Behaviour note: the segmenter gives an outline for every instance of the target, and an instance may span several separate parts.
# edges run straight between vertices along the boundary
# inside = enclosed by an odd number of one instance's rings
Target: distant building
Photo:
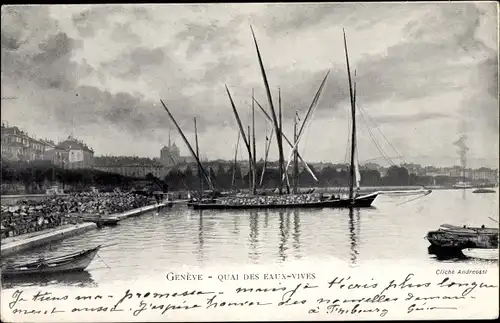
[[[40,160],[44,159],[46,149],[50,148],[50,143],[31,137],[25,132],[21,130],[16,126],[9,126],[5,123],[2,123],[1,128],[1,143],[2,147],[1,154],[2,158],[11,161],[27,161]]]
[[[163,170],[164,166],[156,160],[148,158],[132,156],[99,156],[94,158],[95,164],[93,168],[99,170],[112,173],[116,173],[125,176],[139,178],[144,178],[149,173],[159,178],[163,177]]]
[[[94,151],[82,142],[69,135],[68,139],[64,140],[45,152],[45,159],[50,160],[56,165],[67,169],[71,169],[92,168],[94,164]]]
[[[486,181],[493,184],[497,184],[498,182],[498,170],[489,169],[489,168],[482,167],[480,168],[472,171],[472,180],[481,181]]]
[[[175,143],[171,144],[170,133],[169,138],[168,146],[164,146],[160,151],[160,163],[168,169],[175,165],[186,163],[184,164],[196,163],[195,157],[189,156],[180,156],[180,151]]]

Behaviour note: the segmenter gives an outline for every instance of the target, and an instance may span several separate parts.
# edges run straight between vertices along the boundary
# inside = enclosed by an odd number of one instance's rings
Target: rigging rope
[[[429,190],[426,192],[422,194],[424,195],[418,196],[415,198],[413,198],[409,200],[396,204],[397,206],[405,204],[415,200],[419,199],[428,195],[432,193],[432,190]]]
[[[373,124],[378,131],[389,145],[400,159],[406,164],[407,162],[399,153],[387,138],[381,131],[379,126],[369,114],[361,107],[359,107],[360,111],[360,112],[364,113],[367,117]]]
[[[106,263],[100,256],[98,253],[97,256],[104,264],[108,269],[111,269]]]
[[[360,113],[360,115],[368,132],[370,137],[381,154],[384,159],[392,166],[395,166],[395,163],[391,160],[390,159],[385,152],[378,141],[376,139],[368,125],[363,115],[363,114]]]

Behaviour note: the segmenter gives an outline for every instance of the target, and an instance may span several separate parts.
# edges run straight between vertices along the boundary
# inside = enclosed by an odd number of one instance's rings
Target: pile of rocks
[[[1,238],[43,230],[67,224],[74,224],[82,222],[81,215],[86,214],[102,214],[100,215],[119,213],[125,212],[132,209],[141,207],[155,203],[155,199],[131,193],[111,192],[113,193],[79,193],[63,196],[54,196],[41,201],[30,201],[26,200],[18,202],[15,206],[1,206]]]
[[[241,195],[234,197],[226,197],[217,199],[217,203],[227,205],[243,205],[241,206],[250,205],[280,205],[310,203],[314,202],[318,202],[322,200],[321,194],[300,194],[296,195],[273,195],[263,196]]]
[[[1,237],[3,238],[16,235],[38,231],[63,225],[71,223],[78,223],[82,221],[72,217],[62,209],[53,207],[49,208],[42,205],[37,205],[28,203],[12,206],[1,206]]]

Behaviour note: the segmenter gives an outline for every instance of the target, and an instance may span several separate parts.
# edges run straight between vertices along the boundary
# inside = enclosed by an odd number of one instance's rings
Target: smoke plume
[[[454,142],[454,145],[458,147],[458,152],[462,169],[465,169],[467,165],[467,152],[469,149],[467,146],[466,142],[468,137],[464,134],[462,134],[457,141]]]

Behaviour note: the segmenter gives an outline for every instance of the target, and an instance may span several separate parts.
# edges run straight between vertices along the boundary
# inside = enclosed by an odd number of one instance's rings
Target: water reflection
[[[204,261],[204,255],[203,250],[204,244],[204,240],[203,215],[203,211],[199,209],[199,217],[198,232],[198,236],[197,253],[198,263],[202,264]]]
[[[97,287],[98,285],[93,279],[91,274],[85,270],[80,272],[59,273],[51,274],[44,274],[2,278],[2,284],[3,288],[23,287],[34,286],[41,286],[60,285],[76,287]]]
[[[357,259],[359,254],[358,247],[358,239],[360,231],[360,210],[358,207],[355,211],[353,208],[349,208],[349,228],[350,248],[350,252],[351,256],[350,257],[351,265],[356,265]],[[355,214],[356,212],[356,221],[355,218]]]
[[[234,229],[233,227],[232,233],[235,235],[239,235],[240,231],[240,226],[239,222],[240,216],[236,215],[233,215],[232,217],[233,221]]]
[[[377,198],[377,208],[345,209],[279,209],[259,210],[253,213],[248,210],[203,211],[188,209],[184,206],[177,205],[157,217],[153,212],[122,221],[119,226],[101,230],[94,230],[11,256],[15,263],[34,261],[41,256],[50,257],[90,248],[100,244],[104,245],[116,243],[116,247],[102,249],[99,253],[111,269],[104,276],[95,271],[90,271],[97,282],[107,282],[111,279],[132,280],[163,268],[173,268],[187,266],[198,266],[202,268],[213,265],[258,263],[265,264],[299,259],[304,263],[326,257],[335,258],[355,266],[375,260],[389,261],[402,259],[425,265],[435,265],[439,258],[427,254],[429,242],[422,237],[431,229],[443,223],[459,224],[471,222],[471,210],[486,217],[498,214],[498,204],[467,191],[467,201],[462,200],[462,194],[456,190],[438,190],[422,199],[398,205],[401,199],[388,195]],[[449,260],[470,263],[472,260]],[[98,258],[93,265],[98,265]]]
[[[266,229],[268,228],[269,212],[267,209],[264,212],[265,215],[264,220],[264,228]]]
[[[250,213],[249,224],[250,228],[249,239],[250,246],[249,257],[252,261],[256,261],[258,258],[259,254],[257,250],[258,236],[258,213],[257,211],[253,211],[251,212]]]
[[[295,250],[295,256],[296,260],[301,258],[300,251],[300,236],[301,232],[300,227],[300,216],[299,212],[296,208],[293,212],[294,223],[293,242],[293,246]]]
[[[285,261],[287,258],[286,250],[288,249],[286,246],[288,240],[289,230],[289,220],[290,214],[291,213],[287,212],[285,220],[284,212],[283,211],[279,211],[279,220],[280,238],[278,247],[278,251],[279,257],[281,261]]]
[[[460,249],[456,248],[442,248],[434,245],[430,245],[427,250],[428,250],[428,254],[430,255],[430,258],[434,258],[437,260],[450,260],[457,261],[466,260],[467,258],[461,251]]]

